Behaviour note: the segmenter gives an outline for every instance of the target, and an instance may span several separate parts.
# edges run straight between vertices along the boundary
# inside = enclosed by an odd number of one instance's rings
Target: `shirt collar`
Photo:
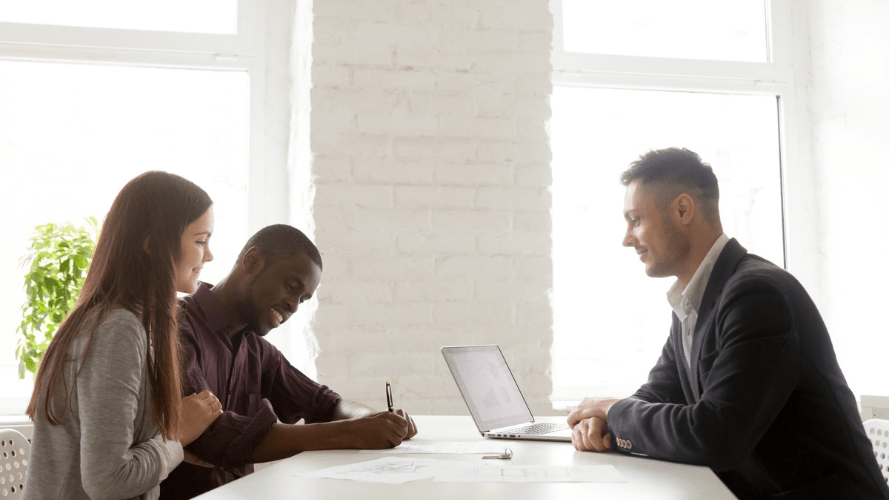
[[[198,290],[190,297],[194,302],[202,311],[211,330],[218,333],[228,329],[233,324],[233,318],[223,306],[219,300],[211,290],[212,286],[206,283],[200,283]]]
[[[684,320],[692,310],[699,311],[706,287],[715,264],[725,245],[729,242],[729,238],[726,234],[722,234],[713,245],[695,272],[687,287],[683,290],[678,280],[672,285],[667,294],[667,300],[680,320]]]

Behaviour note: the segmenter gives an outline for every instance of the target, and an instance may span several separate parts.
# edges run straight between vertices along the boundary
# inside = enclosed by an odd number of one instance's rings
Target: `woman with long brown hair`
[[[151,171],[134,178],[120,191],[105,219],[95,253],[78,301],[49,344],[38,369],[35,387],[27,412],[34,422],[32,455],[24,495],[28,499],[131,498],[158,498],[159,484],[183,459],[182,447],[195,439],[222,413],[218,400],[208,392],[183,398],[180,382],[180,348],[176,316],[176,292],[189,293],[196,291],[200,269],[213,257],[207,244],[213,229],[212,201],[203,190],[186,179],[166,172]]]

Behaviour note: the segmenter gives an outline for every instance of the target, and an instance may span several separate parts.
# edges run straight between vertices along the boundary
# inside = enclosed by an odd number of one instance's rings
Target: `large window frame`
[[[289,90],[276,85],[267,85],[266,71],[269,64],[266,47],[268,10],[273,9],[263,0],[238,0],[238,24],[236,34],[209,34],[79,27],[0,22],[0,60],[153,67],[160,68],[246,72],[249,78],[248,187],[248,231],[254,231],[269,223],[289,220],[291,215],[288,203],[288,185],[280,180],[286,174],[286,143],[282,148],[281,139],[266,131],[280,115],[289,116]],[[0,416],[21,407],[21,400],[0,393]]]
[[[266,154],[269,144],[266,132],[266,67],[264,26],[266,2],[258,0],[238,0],[238,25],[236,34],[207,34],[77,27],[11,23],[0,22],[0,59],[111,65],[148,66],[162,68],[245,71],[250,75],[249,161],[250,200],[257,203],[249,203],[248,223],[250,228],[260,228],[265,221],[287,215],[286,204],[286,186],[272,176],[267,175]]]
[[[815,192],[815,181],[809,167],[811,151],[798,106],[794,76],[793,25],[791,7],[786,0],[765,0],[765,6],[769,52],[766,62],[744,62],[680,59],[566,52],[563,45],[563,17],[562,0],[551,0],[550,4],[554,19],[553,48],[551,60],[553,67],[553,86],[694,92],[775,96],[778,108],[781,184],[785,267],[800,278],[816,297],[819,291],[817,250],[817,235],[810,208]],[[595,386],[584,388],[588,393],[582,394],[555,386],[551,398],[554,408],[561,409],[575,404],[584,396],[599,395]]]

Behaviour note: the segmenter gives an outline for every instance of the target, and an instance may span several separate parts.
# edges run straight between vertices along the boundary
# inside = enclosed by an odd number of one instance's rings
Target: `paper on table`
[[[505,448],[502,444],[493,443],[485,441],[473,442],[410,442],[403,442],[395,448],[375,450],[359,450],[360,453],[416,454],[500,454],[504,452]]]
[[[504,465],[489,463],[467,462],[445,460],[393,457],[386,457],[379,459],[323,469],[298,475],[306,477],[341,479],[390,484],[400,484],[421,479],[434,478],[435,482],[501,482],[524,483],[549,482],[626,482],[622,475],[611,465],[585,466],[566,466]]]
[[[457,469],[455,468],[434,477],[434,482],[471,482],[475,483],[490,482],[506,482],[510,483],[593,482],[626,482],[622,475],[611,465],[579,466],[510,465],[498,465],[500,466]]]
[[[386,457],[380,459],[327,468],[306,473],[298,474],[304,477],[311,477],[352,480],[388,484],[400,484],[416,480],[434,477],[434,460],[426,459],[407,459],[396,457]]]

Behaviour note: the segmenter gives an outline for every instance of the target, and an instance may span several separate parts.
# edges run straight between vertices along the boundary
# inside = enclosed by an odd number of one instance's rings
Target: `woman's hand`
[[[182,406],[181,410],[178,434],[178,439],[183,447],[188,445],[200,436],[222,413],[221,404],[217,398],[210,391],[206,390],[198,394],[193,394],[182,399]]]
[[[184,450],[184,455],[183,462],[189,463],[195,465],[206,468],[213,468],[214,465],[203,460],[186,450]]]

